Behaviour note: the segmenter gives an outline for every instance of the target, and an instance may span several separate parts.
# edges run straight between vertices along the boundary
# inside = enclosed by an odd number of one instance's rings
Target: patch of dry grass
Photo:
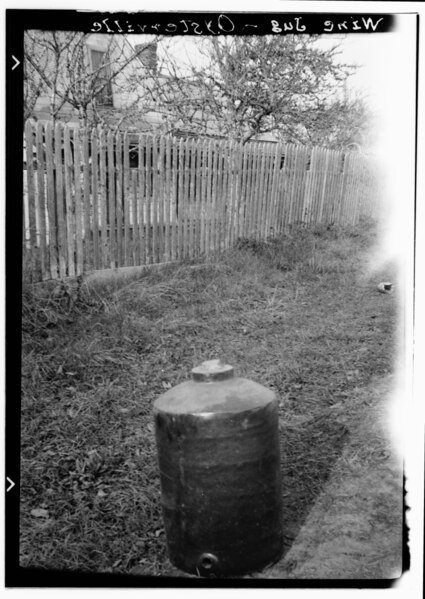
[[[71,286],[27,287],[24,294],[23,319],[21,523],[21,564],[25,566],[97,572],[142,573],[156,576],[173,573],[166,556],[152,417],[152,403],[163,391],[188,378],[191,368],[204,360],[219,357],[235,366],[237,374],[257,381],[275,390],[280,401],[285,534],[289,550],[353,428],[336,414],[346,411],[359,389],[366,387],[375,376],[385,376],[394,368],[396,296],[376,293],[376,281],[364,275],[364,259],[374,234],[372,229],[298,229],[265,243],[240,239],[238,247],[197,267],[179,265],[148,273],[122,286],[117,283],[87,286],[82,280]],[[385,280],[395,275],[385,272]]]

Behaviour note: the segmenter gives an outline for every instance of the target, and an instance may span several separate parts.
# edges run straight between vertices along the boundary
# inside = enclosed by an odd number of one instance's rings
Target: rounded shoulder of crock
[[[181,383],[161,395],[154,403],[154,410],[163,412],[179,414],[219,413],[238,412],[264,407],[276,399],[275,393],[271,390],[258,383],[242,377],[233,377],[224,381],[206,382],[198,382],[191,380]]]

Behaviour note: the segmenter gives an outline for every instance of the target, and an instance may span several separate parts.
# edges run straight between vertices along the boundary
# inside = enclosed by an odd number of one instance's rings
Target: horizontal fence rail
[[[377,180],[372,164],[361,154],[293,145],[255,142],[246,144],[208,139],[182,139],[100,129],[86,130],[59,123],[26,121],[24,136],[24,274],[35,281],[76,276],[89,271],[191,259],[230,247],[241,237],[263,239],[280,234],[287,226],[297,224],[357,224],[360,218],[373,216],[377,208]]]

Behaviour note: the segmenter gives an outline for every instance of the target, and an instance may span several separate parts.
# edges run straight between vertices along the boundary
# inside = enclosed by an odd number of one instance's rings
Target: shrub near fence
[[[370,216],[376,211],[374,170],[363,155],[320,148],[256,142],[245,144],[207,139],[176,139],[169,136],[154,136],[129,132],[114,132],[102,129],[86,130],[58,123],[26,121],[24,139],[24,259],[27,273],[34,280],[56,279],[96,270],[157,263],[197,257],[230,247],[240,236],[262,239],[281,232],[290,224],[356,224],[362,216]]]

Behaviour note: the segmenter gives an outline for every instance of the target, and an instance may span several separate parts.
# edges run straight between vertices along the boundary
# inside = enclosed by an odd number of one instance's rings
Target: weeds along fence
[[[24,136],[24,210],[23,229],[24,273],[33,281],[70,277],[91,271],[196,258],[232,246],[239,237],[264,239],[282,232],[286,227],[296,224],[356,224],[361,217],[374,215],[376,187],[373,169],[366,159],[359,154],[285,144],[255,143],[242,144],[208,139],[183,139],[101,129],[85,130],[60,123],[26,121]]]

